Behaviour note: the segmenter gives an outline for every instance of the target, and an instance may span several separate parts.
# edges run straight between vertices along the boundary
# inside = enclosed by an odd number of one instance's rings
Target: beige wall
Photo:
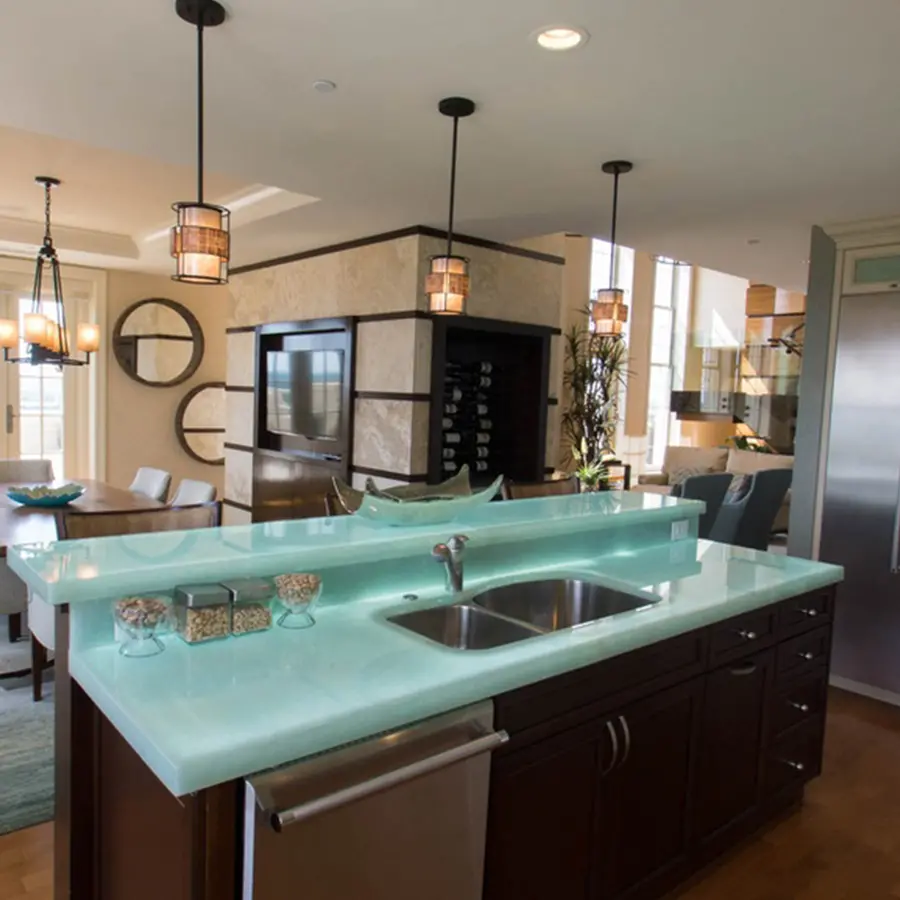
[[[115,486],[128,487],[138,466],[146,465],[164,469],[172,473],[174,487],[181,478],[194,478],[215,484],[221,495],[224,481],[224,467],[205,465],[194,460],[183,451],[175,435],[174,423],[177,406],[184,395],[194,386],[205,381],[226,381],[225,328],[228,311],[228,289],[224,287],[200,287],[176,283],[166,276],[110,271],[107,284],[108,324],[105,340],[109,350],[107,394],[107,441],[106,480]],[[205,355],[198,370],[185,384],[167,388],[148,387],[129,378],[114,359],[111,346],[112,331],[119,316],[130,304],[151,297],[163,297],[177,301],[191,310],[199,321],[205,335]]]

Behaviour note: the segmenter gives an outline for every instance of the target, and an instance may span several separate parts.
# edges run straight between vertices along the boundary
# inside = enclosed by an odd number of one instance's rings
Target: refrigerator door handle
[[[890,567],[891,574],[900,574],[900,478],[898,478],[897,495],[895,505],[895,509],[892,536]]]

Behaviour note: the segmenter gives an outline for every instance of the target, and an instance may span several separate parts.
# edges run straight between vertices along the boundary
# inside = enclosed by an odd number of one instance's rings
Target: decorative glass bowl
[[[40,507],[57,507],[67,505],[82,496],[85,490],[84,486],[76,483],[69,483],[55,487],[47,485],[21,486],[10,486],[7,490],[7,496],[12,500],[25,506]]]
[[[171,629],[171,602],[169,596],[158,594],[148,594],[139,596],[131,596],[118,599],[114,605],[114,614],[120,654],[127,657],[147,657],[156,655],[164,650],[164,645],[159,636]]]
[[[307,573],[291,573],[276,576],[274,580],[277,594],[277,598],[284,611],[278,619],[278,626],[289,629],[301,629],[311,627],[316,623],[312,613],[321,595],[322,583],[318,575]]]
[[[383,494],[377,496],[369,492],[365,493],[355,514],[362,518],[392,526],[424,526],[448,523],[466,513],[485,505],[493,500],[501,488],[504,478],[500,475],[490,486],[483,490],[466,496],[451,497],[429,496],[405,499],[392,498]]]

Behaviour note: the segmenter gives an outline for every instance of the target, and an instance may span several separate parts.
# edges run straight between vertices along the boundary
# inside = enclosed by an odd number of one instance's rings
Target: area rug
[[[53,724],[54,710],[52,681],[44,685],[44,700],[34,704],[29,678],[0,681],[0,834],[35,825],[52,819],[54,790],[53,755]]]

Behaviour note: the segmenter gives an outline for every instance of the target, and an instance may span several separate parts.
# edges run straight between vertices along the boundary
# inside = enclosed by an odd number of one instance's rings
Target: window
[[[648,404],[648,436],[646,461],[649,469],[658,471],[662,468],[666,447],[680,440],[678,422],[671,410],[671,393],[674,386],[682,383],[685,364],[691,287],[692,267],[659,258],[655,265]]]

